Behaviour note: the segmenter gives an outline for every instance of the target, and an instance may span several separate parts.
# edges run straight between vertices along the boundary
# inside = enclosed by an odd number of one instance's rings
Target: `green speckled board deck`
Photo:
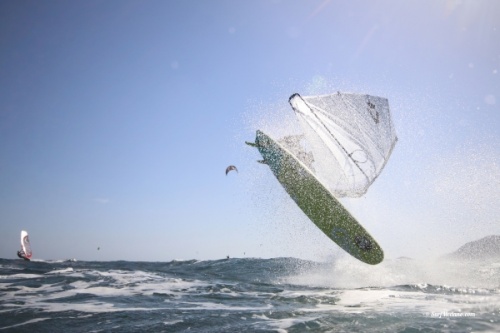
[[[256,146],[264,159],[264,163],[268,165],[278,180],[290,196],[312,222],[330,238],[343,249],[354,257],[365,263],[374,265],[380,263],[384,257],[383,250],[373,238],[356,220],[349,212],[321,183],[307,167],[295,157],[284,147],[261,131],[257,131],[256,140],[252,146]]]

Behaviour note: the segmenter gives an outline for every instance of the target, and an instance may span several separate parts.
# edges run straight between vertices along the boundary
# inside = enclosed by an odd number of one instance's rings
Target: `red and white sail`
[[[23,253],[24,251],[24,256],[28,259],[30,259],[32,256],[32,251],[30,243],[29,238],[27,231],[23,230],[21,232],[21,246]]]

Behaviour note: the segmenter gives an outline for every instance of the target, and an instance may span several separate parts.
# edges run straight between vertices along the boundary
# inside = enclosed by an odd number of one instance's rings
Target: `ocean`
[[[388,259],[376,266],[367,265],[348,257],[326,262],[317,262],[292,258],[259,259],[255,258],[234,258],[204,261],[137,262],[123,261],[96,262],[88,261],[30,261],[0,259],[0,332],[294,332],[500,332],[500,262],[492,260],[481,262],[459,262],[444,260],[425,262],[408,258]]]

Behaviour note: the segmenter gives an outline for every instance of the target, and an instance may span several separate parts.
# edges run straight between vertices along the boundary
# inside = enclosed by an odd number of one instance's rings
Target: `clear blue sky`
[[[254,162],[261,156],[242,142],[253,139],[260,123],[279,128],[276,114],[288,108],[288,95],[342,90],[388,97],[400,140],[386,169],[364,198],[344,202],[386,250],[387,257],[433,255],[456,249],[461,243],[500,232],[500,72],[500,1],[444,1],[232,1],[0,1],[0,11],[0,258],[15,258],[21,228],[29,231],[35,259],[128,260],[214,259],[227,256],[250,257],[293,256],[320,260],[338,252],[338,248],[309,222],[281,188],[267,167]],[[223,174],[228,164],[236,164],[240,173]]]

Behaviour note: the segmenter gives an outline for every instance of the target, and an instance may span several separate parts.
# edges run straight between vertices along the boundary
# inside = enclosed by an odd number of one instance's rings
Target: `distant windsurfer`
[[[32,256],[32,252],[28,234],[25,230],[21,230],[21,240],[20,238],[21,245],[21,249],[17,252],[17,256],[22,259],[29,261]]]
[[[18,257],[27,261],[30,261],[30,259],[26,257],[26,256],[23,250],[19,250],[18,252],[17,250],[17,255]]]

